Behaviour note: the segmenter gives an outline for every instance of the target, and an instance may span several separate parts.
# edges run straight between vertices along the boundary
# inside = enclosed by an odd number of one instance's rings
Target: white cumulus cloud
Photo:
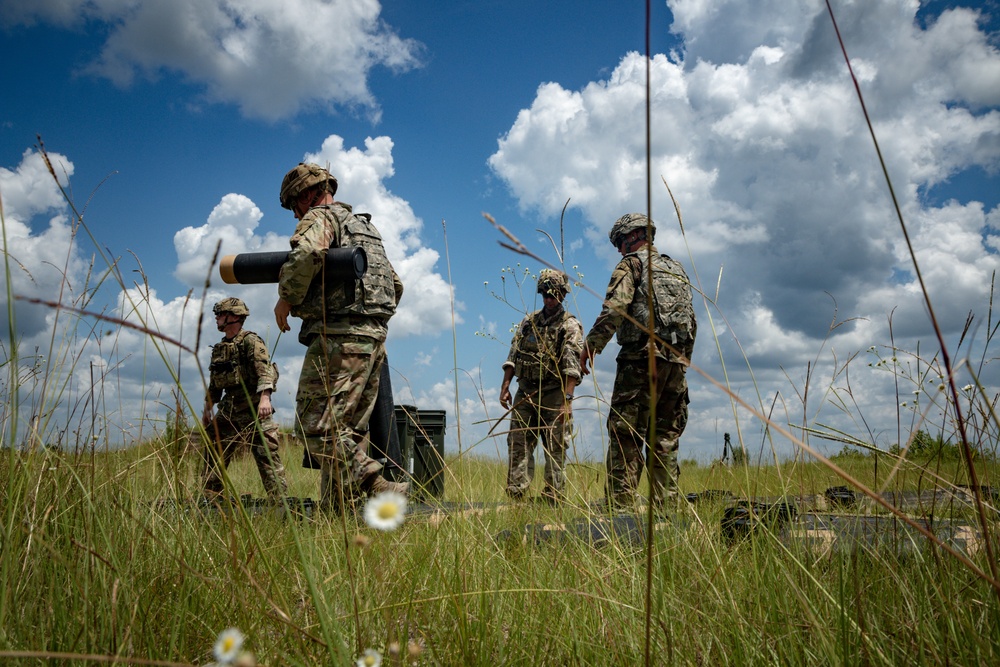
[[[291,116],[303,109],[338,107],[361,108],[376,119],[380,109],[368,86],[368,73],[377,65],[401,71],[418,66],[421,48],[417,42],[400,37],[378,17],[382,8],[378,0],[170,0],[6,0],[0,4],[0,25],[48,23],[79,29],[108,31],[100,54],[85,67],[86,72],[107,78],[121,86],[129,86],[137,76],[154,78],[165,72],[176,73],[203,91],[208,102],[235,103],[245,115],[272,120]]]
[[[788,369],[815,362],[817,353],[851,352],[889,341],[890,312],[898,342],[934,341],[912,264],[871,139],[823,2],[672,0],[673,32],[684,39],[683,49],[671,55],[655,54],[651,62],[653,213],[658,248],[678,258],[700,275],[711,298],[719,287],[718,305],[709,307],[730,361],[746,353],[760,363],[758,381],[779,364]],[[915,18],[920,5],[913,0],[835,2],[837,17],[862,88],[915,251],[946,336],[957,336],[970,309],[985,315],[993,272],[1000,268],[995,214],[976,201],[935,203],[928,192],[971,169],[997,173],[1000,155],[1000,54],[971,9],[946,10],[922,28]],[[530,107],[521,111],[488,162],[525,208],[556,218],[568,198],[591,224],[586,236],[610,265],[615,260],[606,240],[607,229],[622,213],[646,209],[645,58],[629,52],[607,79],[571,91],[556,83],[541,84]],[[705,311],[696,357],[721,375]],[[683,237],[662,179],[666,180],[681,206],[686,233]],[[689,428],[710,441],[719,439],[693,420]]]
[[[324,141],[320,150],[306,155],[303,160],[327,167],[338,180],[337,199],[351,205],[355,213],[369,213],[382,236],[387,255],[403,282],[405,291],[398,310],[390,323],[390,338],[436,333],[451,328],[452,288],[436,269],[440,256],[437,251],[424,245],[419,235],[423,224],[406,201],[391,192],[384,182],[393,175],[392,142],[388,137],[367,138],[364,149],[344,147],[343,138],[332,134]],[[464,309],[462,302],[455,302],[456,311]],[[461,316],[456,312],[456,321],[462,322]]]

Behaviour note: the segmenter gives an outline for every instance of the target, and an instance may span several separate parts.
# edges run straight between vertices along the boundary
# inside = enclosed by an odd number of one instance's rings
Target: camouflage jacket
[[[337,203],[311,208],[299,222],[290,240],[291,251],[279,274],[278,295],[292,305],[291,315],[303,319],[299,338],[303,343],[318,333],[365,335],[385,340],[388,320],[394,313],[403,290],[402,283],[386,256],[380,235],[367,214],[354,214],[349,204]],[[339,282],[324,280],[322,271],[326,254],[330,247],[349,247],[360,246],[366,251],[368,267],[363,279]]]
[[[223,338],[221,342],[213,346],[209,368],[210,372],[209,397],[213,404],[218,404],[220,412],[229,413],[257,405],[261,392],[274,389],[277,381],[277,370],[270,360],[266,344],[255,332],[242,330],[231,339]]]
[[[625,313],[637,321],[645,323],[651,319],[648,309],[647,258],[653,257],[653,286],[654,326],[658,336],[690,359],[697,330],[689,279],[679,263],[665,255],[661,255],[652,244],[645,244],[639,250],[622,257],[612,274],[602,310],[586,338],[589,349],[595,354],[601,352],[616,332],[621,349],[618,359],[644,358],[648,338],[645,332],[625,317]],[[657,345],[657,355],[672,360],[669,350]]]
[[[525,317],[516,330],[507,359],[501,367],[512,368],[521,388],[563,384],[566,377],[581,379],[580,356],[583,346],[583,332],[581,323],[560,305],[555,313],[546,317],[543,309]]]

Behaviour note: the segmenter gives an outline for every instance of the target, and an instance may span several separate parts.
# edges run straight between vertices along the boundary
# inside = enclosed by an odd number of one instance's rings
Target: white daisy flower
[[[407,505],[407,499],[405,495],[392,491],[387,491],[370,498],[364,509],[364,519],[369,526],[378,530],[387,531],[396,530],[404,521]]]
[[[357,667],[380,667],[382,663],[382,656],[376,649],[366,649],[360,658],[356,662]]]
[[[229,628],[220,633],[214,646],[213,651],[216,661],[221,664],[230,664],[234,662],[237,657],[245,639],[244,635],[236,628]]]

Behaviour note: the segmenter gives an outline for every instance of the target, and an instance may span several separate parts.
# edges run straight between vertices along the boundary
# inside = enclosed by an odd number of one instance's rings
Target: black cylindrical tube
[[[288,252],[263,252],[223,256],[220,262],[220,275],[226,284],[246,284],[277,283],[281,267],[288,258]],[[325,266],[325,276],[327,280],[350,280],[362,278],[367,270],[367,255],[362,247],[350,247],[348,248],[330,248],[327,254]]]
[[[370,456],[376,459],[385,459],[383,476],[391,480],[402,481],[408,471],[408,464],[402,461],[402,454],[394,410],[394,401],[387,357],[381,365],[379,387],[375,405],[369,424],[369,434],[371,446]]]

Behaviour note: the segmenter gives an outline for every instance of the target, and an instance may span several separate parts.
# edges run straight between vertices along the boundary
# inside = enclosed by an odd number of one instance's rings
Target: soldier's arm
[[[527,320],[527,318],[517,326],[509,348],[508,356],[502,367],[506,368],[508,366],[513,369],[515,366],[516,358],[520,347],[520,343]]]
[[[512,399],[510,389],[509,387],[514,375],[514,367],[505,363],[503,368],[504,372],[504,376],[501,385],[499,398],[501,405],[505,410],[510,408]]]
[[[693,356],[693,350],[697,333],[697,321],[694,313],[692,309],[691,318],[690,338],[687,342],[682,351],[684,355],[690,361]]]
[[[560,371],[563,378],[564,402],[558,419],[568,419],[572,414],[572,402],[575,390],[583,375],[583,359],[585,354],[582,325],[575,317],[569,317],[565,323],[566,327],[563,348],[560,359]]]
[[[272,415],[274,411],[270,398],[272,391],[271,389],[264,390],[266,391],[261,392],[260,399],[258,406],[258,417],[262,420],[266,419]]]
[[[625,257],[619,263],[612,274],[601,311],[585,340],[585,350],[592,356],[601,352],[613,336],[622,322],[635,293],[635,277],[641,269],[641,261],[635,257]]]
[[[328,250],[335,241],[336,229],[335,225],[327,223],[320,212],[313,210],[300,221],[290,241],[291,249],[287,259],[280,270],[278,282],[278,292],[280,299],[292,306],[302,303],[313,280],[321,272]]]
[[[566,395],[572,395],[582,376],[581,365],[581,359],[584,349],[582,324],[574,317],[569,317],[565,323],[565,335],[559,361],[560,375],[564,378]]]
[[[215,386],[210,385],[209,391],[206,397],[206,401],[209,401],[213,404],[217,404],[222,398],[224,391],[222,388]]]
[[[252,363],[257,382],[255,393],[261,394],[266,391],[270,393],[275,387],[274,368],[271,363],[266,345],[258,335],[253,334],[246,337],[244,341],[245,349]]]
[[[510,408],[511,395],[509,387],[514,375],[516,358],[519,348],[525,321],[522,321],[518,326],[515,332],[509,349],[508,356],[502,365],[504,373],[504,377],[501,385],[500,398],[501,405],[506,409]]]
[[[404,291],[404,287],[402,282],[398,275],[394,269],[392,269],[392,275],[395,297],[395,304],[398,306]]]
[[[274,368],[270,362],[269,354],[265,342],[256,334],[252,333],[244,338],[243,345],[243,351],[253,366],[254,374],[257,378],[257,385],[253,388],[256,394],[259,394],[258,411],[258,416],[261,420],[266,419],[274,413],[270,398],[275,385]]]
[[[219,402],[222,398],[223,390],[215,385],[210,378],[208,391],[206,392],[203,409],[202,422],[206,425],[211,422],[212,416],[213,406]]]

